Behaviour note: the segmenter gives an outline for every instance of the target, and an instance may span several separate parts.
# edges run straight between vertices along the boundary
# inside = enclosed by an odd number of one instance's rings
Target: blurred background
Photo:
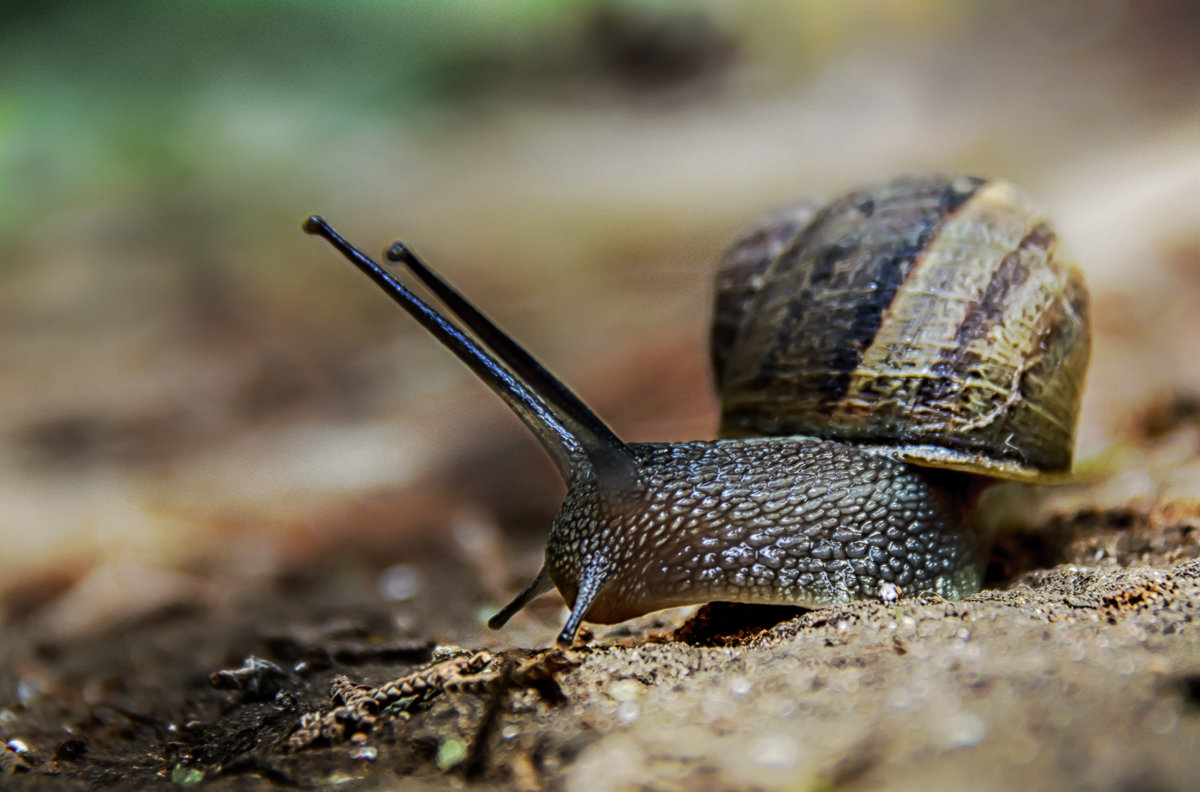
[[[772,207],[917,170],[962,171],[1016,181],[1044,204],[1081,262],[1093,289],[1096,342],[1078,449],[1083,466],[1116,464],[1136,424],[1200,410],[1200,5],[1188,0],[682,2],[598,0],[465,0],[223,3],[54,1],[5,5],[0,51],[0,623],[33,614],[66,634],[184,598],[215,595],[304,568],[401,602],[427,592],[446,567],[477,582],[465,609],[507,596],[534,568],[562,487],[540,449],[493,395],[325,245],[300,233],[302,218],[317,211],[371,253],[402,237],[513,333],[630,441],[711,438],[716,417],[707,374],[707,319],[713,265],[732,234]],[[1171,456],[1170,474],[1129,476],[1119,496],[1197,499],[1196,446]]]

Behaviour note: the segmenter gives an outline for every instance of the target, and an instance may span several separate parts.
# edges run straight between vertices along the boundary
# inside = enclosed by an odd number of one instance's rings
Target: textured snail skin
[[[390,258],[405,265],[447,306],[449,317],[429,307],[315,216],[304,227],[325,237],[502,396],[549,452],[569,488],[551,528],[543,571],[488,623],[496,628],[554,584],[573,610],[557,641],[570,644],[582,620],[609,624],[663,608],[717,600],[815,607],[882,596],[885,583],[909,595],[928,593],[958,599],[979,590],[989,544],[971,514],[982,488],[997,479],[1035,480],[1069,470],[1090,343],[1087,288],[1045,217],[1011,184],[972,177],[918,175],[855,191],[829,203],[808,202],[769,216],[736,241],[718,269],[711,353],[721,409],[720,441],[627,445],[558,380],[402,245]]]
[[[593,477],[585,473],[574,479],[551,529],[546,554],[547,570],[568,603],[575,601],[582,580],[600,587],[587,613],[588,622],[613,623],[661,608],[716,600],[816,607],[879,596],[882,583],[895,583],[906,595],[925,592],[961,599],[980,588],[987,543],[965,516],[976,480],[962,473],[924,469],[895,460],[883,452],[809,438],[773,438],[664,444],[630,444],[642,471],[643,490],[617,505],[600,497]]]
[[[893,582],[907,594],[927,592],[958,599],[979,590],[988,545],[969,514],[979,492],[995,479],[1037,480],[1069,469],[1090,343],[1087,288],[1045,216],[1016,188],[1005,182],[962,176],[916,175],[855,191],[829,203],[802,203],[768,216],[736,241],[718,269],[712,340],[714,374],[722,407],[720,435],[742,441],[629,446],[642,472],[643,491],[628,499],[599,494],[591,473],[575,477],[550,533],[545,568],[568,602],[583,603],[588,621],[610,623],[668,606],[719,600],[815,607],[880,595],[880,585]]]

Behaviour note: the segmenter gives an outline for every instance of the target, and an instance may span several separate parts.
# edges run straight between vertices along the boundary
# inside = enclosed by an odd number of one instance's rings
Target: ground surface
[[[506,648],[512,635],[488,636],[467,608],[453,606],[470,574],[460,566],[422,567],[428,579],[442,581],[402,604],[387,604],[361,586],[378,573],[366,562],[282,576],[264,590],[167,606],[92,634],[56,637],[34,618],[9,631],[3,658],[4,686],[18,694],[0,710],[0,726],[10,741],[5,761],[5,789],[122,787],[232,789],[301,788],[378,789],[479,785],[511,789],[613,790],[638,788],[785,789],[877,788],[928,790],[975,788],[1187,789],[1195,778],[1200,737],[1200,512],[1176,506],[1075,510],[1067,503],[1081,493],[1053,492],[1041,501],[1037,530],[1001,537],[997,566],[1027,567],[1012,581],[960,602],[924,599],[863,603],[811,612],[714,604],[690,616],[676,611],[601,630],[568,653]],[[521,617],[514,635],[539,634],[532,646],[547,645],[559,614],[543,607]],[[393,679],[408,679],[365,705],[351,699]],[[341,676],[339,698],[331,704],[330,683]]]
[[[314,3],[179,4],[65,2],[10,16],[0,28],[0,616],[0,789],[510,789],[514,790],[1195,789],[1200,770],[1200,77],[1200,18],[1189,0],[1013,2],[547,3],[350,3],[333,16]],[[560,600],[548,594],[495,634],[483,622],[536,571],[561,484],[539,448],[487,390],[298,224],[319,211],[372,252],[400,235],[514,333],[631,442],[710,438],[716,421],[705,349],[713,264],[732,235],[767,209],[916,170],[971,173],[1017,182],[1044,205],[1084,271],[1092,294],[1093,356],[1080,422],[1075,484],[997,490],[985,510],[999,531],[986,590],[965,601],[872,602],[808,613],[715,606],[596,629],[568,655],[545,654],[564,618]]]

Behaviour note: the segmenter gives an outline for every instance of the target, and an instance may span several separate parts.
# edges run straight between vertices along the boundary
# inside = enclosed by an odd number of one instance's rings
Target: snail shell
[[[323,236],[494,389],[539,439],[569,488],[551,527],[542,571],[488,624],[499,627],[534,597],[556,586],[573,610],[557,640],[569,645],[582,621],[613,622],[669,606],[719,600],[820,606],[874,596],[888,586],[961,598],[980,588],[989,540],[970,513],[981,488],[994,478],[1034,479],[1068,470],[1089,345],[1087,289],[1044,216],[1010,184],[968,177],[914,176],[858,191],[825,205],[804,204],[771,216],[736,242],[719,269],[712,353],[722,408],[721,440],[627,445],[561,382],[404,246],[397,243],[387,253],[438,297],[444,312],[427,304],[316,216],[306,221],[305,230]]]
[[[1064,251],[1046,217],[1012,184],[971,177],[910,176],[851,193],[822,207],[810,203],[770,216],[739,239],[721,264],[712,339],[714,372],[721,402],[721,436],[806,435],[890,448],[896,457],[920,465],[951,468],[1003,478],[1036,479],[1070,470],[1076,421],[1089,354],[1088,296],[1081,273]]]

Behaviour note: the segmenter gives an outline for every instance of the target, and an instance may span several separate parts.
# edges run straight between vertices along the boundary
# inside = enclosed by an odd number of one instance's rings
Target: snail
[[[568,486],[550,529],[543,566],[532,582],[488,622],[496,630],[535,597],[557,586],[571,612],[556,641],[570,646],[582,622],[615,623],[662,608],[717,601],[821,607],[858,599],[929,593],[956,600],[979,590],[991,540],[971,512],[984,488],[998,479],[1044,480],[1070,471],[1077,414],[1089,355],[1088,294],[1080,272],[1064,253],[1050,224],[1019,190],[1002,180],[917,175],[858,190],[826,204],[807,203],[770,215],[735,241],[718,270],[712,341],[714,377],[721,400],[720,440],[669,443],[624,443],[580,399],[400,242],[385,252],[442,303],[445,313],[435,310],[315,215],[303,227],[329,241],[497,392],[540,440]]]

